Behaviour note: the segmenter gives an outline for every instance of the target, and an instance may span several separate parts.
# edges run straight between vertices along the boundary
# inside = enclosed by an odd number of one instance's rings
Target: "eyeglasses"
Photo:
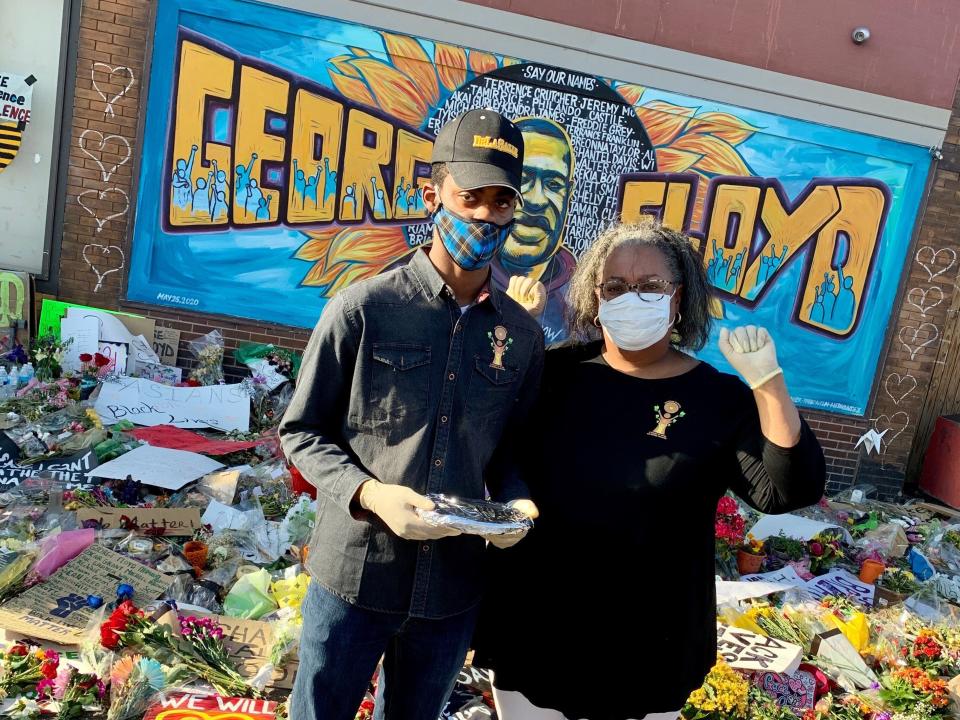
[[[672,288],[676,287],[678,283],[659,279],[649,279],[637,283],[629,284],[621,280],[614,279],[595,285],[600,290],[602,299],[609,301],[621,296],[630,291],[636,292],[642,300],[649,302],[658,302],[665,296],[673,294]]]

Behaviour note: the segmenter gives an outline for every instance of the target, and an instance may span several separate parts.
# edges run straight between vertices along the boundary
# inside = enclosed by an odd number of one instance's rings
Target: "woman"
[[[720,349],[747,384],[681,351],[702,349],[709,336],[709,289],[701,259],[686,236],[654,224],[617,226],[604,233],[582,258],[571,282],[569,299],[573,332],[584,341],[548,350],[540,404],[525,463],[540,518],[526,539],[507,552],[490,553],[493,577],[477,637],[477,665],[494,669],[495,696],[501,720],[672,719],[715,662],[714,523],[717,500],[729,489],[762,512],[781,513],[817,502],[824,491],[825,469],[822,450],[790,399],[770,336],[752,327],[720,332]]]

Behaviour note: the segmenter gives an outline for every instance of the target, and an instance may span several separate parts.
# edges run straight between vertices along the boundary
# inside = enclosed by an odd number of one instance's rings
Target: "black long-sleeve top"
[[[823,451],[805,422],[796,446],[784,449],[763,438],[753,394],[741,380],[703,363],[677,377],[652,380],[627,376],[605,364],[597,343],[547,351],[541,398],[525,459],[531,494],[542,514],[535,527],[514,549],[488,549],[489,583],[476,640],[478,665],[494,668],[498,688],[520,691],[537,706],[560,710],[570,719],[619,720],[679,709],[716,660],[714,525],[717,502],[729,488],[756,509],[768,513],[787,512],[819,501],[826,483]]]

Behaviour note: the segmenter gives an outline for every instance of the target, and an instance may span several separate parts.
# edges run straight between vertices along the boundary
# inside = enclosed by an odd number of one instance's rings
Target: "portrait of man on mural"
[[[432,244],[414,251],[408,263],[343,289],[328,303],[307,346],[294,396],[278,430],[285,455],[318,490],[319,505],[307,566],[313,579],[304,602],[299,668],[290,706],[290,717],[352,720],[382,655],[377,704],[383,718],[436,718],[446,702],[467,654],[483,584],[484,539],[501,549],[521,541],[523,534],[483,537],[428,524],[419,513],[436,507],[428,495],[442,494],[465,499],[483,499],[487,493],[533,517],[538,514],[513,458],[539,389],[544,357],[543,332],[527,311],[491,282],[490,264],[509,234],[520,195],[524,140],[519,128],[493,110],[464,112],[439,130],[431,155],[431,185],[424,186],[423,199],[434,220]]]
[[[566,130],[552,119],[538,117],[527,117],[516,120],[516,125],[522,131],[525,147],[522,183],[523,204],[518,207],[513,228],[494,263],[494,279],[502,287],[506,287],[511,276],[524,276],[543,283],[547,293],[547,304],[540,319],[550,340],[555,339],[551,335],[561,332],[563,327],[564,297],[569,280],[576,266],[576,258],[563,244],[563,232],[574,187],[575,159],[572,142]]]

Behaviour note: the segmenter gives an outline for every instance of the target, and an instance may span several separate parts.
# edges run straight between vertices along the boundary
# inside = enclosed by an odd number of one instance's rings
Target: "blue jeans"
[[[439,716],[453,688],[471,641],[477,614],[476,609],[443,620],[430,620],[368,610],[349,604],[312,581],[303,604],[303,626],[299,654],[300,662],[291,698],[289,716],[291,720],[353,720],[379,661],[384,657],[376,701],[375,720],[433,720]]]

